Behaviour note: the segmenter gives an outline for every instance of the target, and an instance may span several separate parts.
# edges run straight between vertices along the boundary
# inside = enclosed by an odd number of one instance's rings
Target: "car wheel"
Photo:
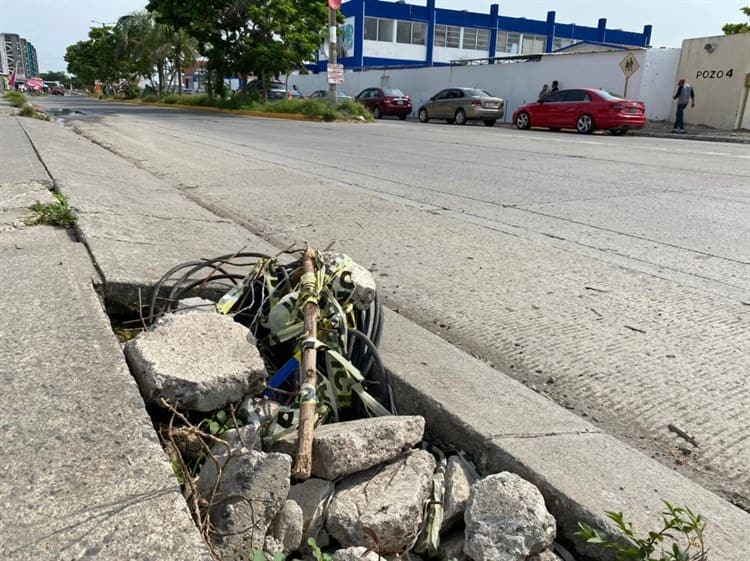
[[[400,120],[406,120],[407,116],[407,114],[399,114],[399,116],[398,116]]]
[[[590,134],[594,131],[595,127],[593,118],[589,114],[584,114],[579,117],[576,123],[576,129],[578,133],[583,134]]]
[[[489,120],[485,120],[484,122],[485,126],[491,127],[495,125],[496,121],[497,120],[491,119]]]
[[[515,124],[518,129],[526,130],[531,127],[530,115],[526,112],[520,112],[516,117]]]
[[[380,107],[375,106],[373,109],[373,117],[376,119],[380,119],[381,117],[381,112],[379,108]]]
[[[424,107],[419,109],[418,114],[418,120],[423,123],[427,123],[429,120],[429,116],[427,111]]]
[[[467,120],[466,115],[463,109],[458,109],[455,114],[455,123],[459,125],[465,125]]]
[[[613,129],[609,132],[612,132],[610,133],[616,136],[621,136],[626,134],[627,133],[627,129],[623,128],[618,128],[620,129]]]

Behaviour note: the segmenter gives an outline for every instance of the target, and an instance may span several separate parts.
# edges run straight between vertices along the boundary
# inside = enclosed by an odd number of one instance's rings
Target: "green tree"
[[[92,87],[97,79],[108,85],[118,81],[122,76],[121,68],[115,63],[115,55],[120,40],[118,31],[114,28],[106,26],[92,28],[89,32],[89,40],[81,41],[68,47],[64,58],[68,64],[68,72],[75,75],[85,84]]]
[[[266,84],[270,77],[301,67],[304,61],[312,59],[316,50],[322,43],[326,27],[328,10],[326,3],[319,0],[150,0],[147,9],[158,13],[157,20],[184,30],[198,41],[209,60],[208,67],[214,78],[214,92],[223,95],[224,77],[236,73],[244,77],[249,73],[257,74]]]
[[[744,33],[750,32],[750,6],[746,6],[740,9],[743,14],[748,17],[748,21],[743,23],[728,23],[722,27],[722,31],[727,35],[735,34]]]
[[[193,63],[197,55],[196,43],[184,30],[178,31],[171,26],[157,22],[152,14],[142,10],[120,18],[116,24],[121,33],[116,62],[123,68],[129,69],[133,75],[150,81],[152,87],[160,93],[164,93],[176,78],[181,94],[181,76],[184,65]],[[157,83],[153,82],[156,75]]]
[[[326,3],[318,0],[256,0],[251,3],[249,14],[250,33],[243,42],[241,51],[243,55],[238,62],[261,78],[265,88],[267,81],[275,74],[287,74],[291,71],[303,68],[304,62],[312,60],[316,51],[323,42],[328,19],[328,8]]]

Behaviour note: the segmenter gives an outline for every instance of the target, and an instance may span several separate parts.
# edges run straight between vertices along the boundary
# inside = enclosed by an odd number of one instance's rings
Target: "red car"
[[[582,134],[590,134],[596,129],[609,130],[612,134],[619,135],[625,134],[629,129],[642,128],[645,124],[645,104],[640,101],[628,100],[601,89],[566,89],[547,96],[536,102],[525,104],[516,109],[513,115],[513,121],[518,129],[528,129],[532,127],[545,127],[553,130],[568,129],[575,129]]]
[[[376,119],[386,115],[398,116],[401,120],[405,120],[408,115],[412,112],[412,101],[410,97],[404,94],[401,90],[395,89],[366,88],[356,96],[355,100],[363,104],[370,109]]]

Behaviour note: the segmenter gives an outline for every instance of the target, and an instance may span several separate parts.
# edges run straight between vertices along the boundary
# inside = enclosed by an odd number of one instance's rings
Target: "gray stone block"
[[[388,416],[362,419],[351,421],[324,425],[316,429],[314,437],[313,448],[312,474],[317,477],[332,480],[367,469],[395,458],[421,441],[424,434],[424,419],[419,416]]]
[[[331,536],[344,546],[361,546],[376,547],[383,552],[397,552],[405,550],[415,539],[422,521],[424,505],[429,497],[436,463],[432,455],[422,450],[414,450],[389,464],[380,466],[349,476],[338,484],[336,494],[329,508],[326,526]],[[371,537],[370,532],[377,536],[377,541]]]
[[[152,330],[143,332],[125,345],[125,353],[134,375],[145,398],[158,405],[161,397],[180,408],[206,412],[222,408],[231,402],[241,399],[245,394],[262,390],[266,375],[265,366],[256,348],[247,342],[248,329],[225,315],[194,312],[175,314],[168,314],[159,320]]]
[[[529,556],[540,553],[551,546],[556,534],[555,518],[547,511],[541,492],[532,484],[513,473],[503,472],[486,477],[473,485],[465,516],[466,526],[464,552],[475,561],[525,561]]]
[[[221,555],[222,561],[245,561],[248,552],[252,549],[263,549],[267,531],[284,504],[290,488],[291,457],[281,454],[267,454],[253,450],[242,449],[237,453],[218,456],[214,460],[208,459],[199,473],[198,489],[202,497],[209,502],[209,514],[211,522],[217,531],[214,545]]]

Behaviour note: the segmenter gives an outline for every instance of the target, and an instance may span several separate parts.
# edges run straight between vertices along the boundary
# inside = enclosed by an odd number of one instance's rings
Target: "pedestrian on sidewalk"
[[[691,105],[691,109],[695,104],[695,96],[693,87],[684,80],[686,79],[680,79],[675,93],[673,99],[677,100],[677,106],[675,120],[675,124],[672,132],[679,133],[684,133],[684,111],[689,102]]]
[[[557,80],[554,80],[548,93],[548,95],[550,95],[556,93],[559,89],[559,84]]]
[[[538,101],[540,101],[549,94],[549,86],[546,84],[544,84],[538,95]]]

